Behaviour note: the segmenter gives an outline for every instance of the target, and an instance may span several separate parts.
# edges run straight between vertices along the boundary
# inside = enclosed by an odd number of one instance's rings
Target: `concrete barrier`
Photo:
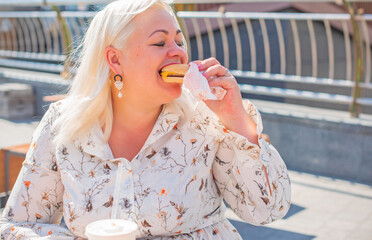
[[[42,98],[46,96],[64,93],[66,92],[70,84],[70,80],[65,80],[60,77],[56,75],[41,73],[33,73],[29,72],[25,73],[18,69],[16,73],[14,70],[4,70],[0,72],[0,83],[23,83],[30,84],[33,88],[34,93],[35,97],[35,104],[36,108],[35,115],[38,116],[42,116],[45,112],[51,102],[45,102]]]
[[[366,115],[358,119],[351,119],[346,112],[329,111],[328,114],[323,110],[312,108],[313,112],[304,112],[303,106],[297,106],[298,111],[277,108],[274,112],[267,109],[260,109],[260,103],[257,103],[262,115],[264,128],[264,132],[269,135],[272,143],[280,153],[285,161],[289,169],[343,179],[360,182],[372,185],[372,115]]]

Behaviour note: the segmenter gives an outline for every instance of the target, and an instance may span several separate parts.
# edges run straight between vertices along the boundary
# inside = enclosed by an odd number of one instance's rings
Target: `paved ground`
[[[33,132],[37,125],[40,119],[41,118],[35,118],[26,120],[14,121],[10,121],[3,119],[0,118],[0,148],[21,144],[25,144],[30,142]]]
[[[292,183],[292,204],[289,212],[285,218],[262,227],[254,227],[241,222],[235,218],[234,224],[242,235],[244,240],[304,240],[311,239],[334,240],[372,240],[372,187],[370,186],[308,174],[290,171]],[[227,215],[234,220],[234,216]]]
[[[305,240],[309,239],[340,240],[372,240],[372,186],[365,185],[292,171],[290,171],[292,183],[292,205],[290,211],[284,219],[278,221],[262,227],[255,227],[240,221],[232,212],[228,212],[227,215],[238,229],[244,240]],[[39,119],[32,119],[24,121],[9,121],[0,119],[0,148],[11,145],[26,143],[31,139],[32,133],[37,125]]]

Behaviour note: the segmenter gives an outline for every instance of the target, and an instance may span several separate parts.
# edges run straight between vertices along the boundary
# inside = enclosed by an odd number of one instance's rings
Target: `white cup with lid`
[[[87,225],[86,228],[85,234],[88,238],[88,240],[135,240],[135,238],[138,228],[136,223],[132,221],[128,220],[120,219],[106,219],[95,221]]]

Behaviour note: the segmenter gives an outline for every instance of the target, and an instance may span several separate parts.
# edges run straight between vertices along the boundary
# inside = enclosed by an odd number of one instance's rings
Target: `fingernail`
[[[205,77],[206,77],[206,73],[204,72],[201,74]]]
[[[199,71],[201,69],[202,65],[203,64],[199,64],[198,67]]]

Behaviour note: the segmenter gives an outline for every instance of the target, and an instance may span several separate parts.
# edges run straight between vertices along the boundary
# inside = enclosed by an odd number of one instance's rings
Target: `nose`
[[[174,43],[172,47],[169,49],[168,53],[168,57],[177,60],[179,59],[181,63],[187,63],[188,59],[186,49],[182,46],[177,45],[179,44]]]

